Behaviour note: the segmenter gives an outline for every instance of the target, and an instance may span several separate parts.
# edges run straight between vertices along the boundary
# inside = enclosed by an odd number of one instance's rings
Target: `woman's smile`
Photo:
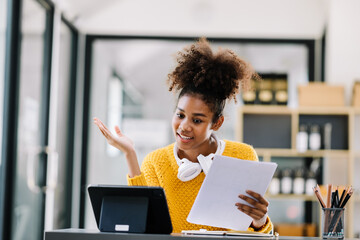
[[[194,139],[194,137],[190,137],[180,134],[182,133],[177,132],[177,135],[183,143],[187,143]]]

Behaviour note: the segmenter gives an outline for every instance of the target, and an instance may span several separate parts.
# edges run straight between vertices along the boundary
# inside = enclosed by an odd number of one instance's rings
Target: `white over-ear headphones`
[[[185,158],[184,158],[180,160],[180,163],[177,176],[181,181],[186,182],[184,181],[189,181],[195,178],[195,177],[199,175],[202,170],[202,169],[199,163],[197,162],[192,162]]]
[[[218,148],[217,146],[217,150],[214,155],[214,153],[209,154],[208,156],[203,156],[201,153],[197,158],[199,162],[192,162],[186,158],[180,159],[179,158],[177,154],[178,149],[175,143],[174,148],[174,155],[177,162],[179,166],[178,173],[177,177],[182,181],[184,182],[189,181],[193,179],[198,176],[201,172],[203,170],[205,174],[207,174],[211,166],[212,162],[212,158],[213,158],[215,154],[221,155],[223,153],[225,146],[225,142],[221,140],[220,141],[214,136],[216,135],[212,135],[217,142]]]

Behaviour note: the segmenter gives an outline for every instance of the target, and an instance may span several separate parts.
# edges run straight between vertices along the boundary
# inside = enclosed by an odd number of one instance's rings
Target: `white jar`
[[[305,181],[303,177],[297,177],[294,179],[293,188],[293,193],[296,194],[302,194],[304,193],[305,185]]]
[[[293,184],[293,180],[291,174],[292,176],[292,171],[289,169],[285,169],[282,171],[281,186],[281,193],[286,194],[290,194],[292,191]]]
[[[308,136],[307,129],[306,125],[302,124],[299,127],[299,132],[297,133],[296,140],[296,148],[298,152],[302,153],[307,151],[308,149],[308,140],[309,140]]]
[[[269,186],[269,193],[273,195],[275,195],[280,193],[280,179],[278,178],[272,178],[272,179]]]
[[[307,177],[305,185],[305,194],[309,195],[313,195],[314,194],[313,189],[317,184],[316,175],[314,171],[309,170],[307,174]]]
[[[312,150],[319,150],[321,147],[321,139],[320,130],[318,125],[312,125],[311,127],[311,131],[309,137],[309,148]]]

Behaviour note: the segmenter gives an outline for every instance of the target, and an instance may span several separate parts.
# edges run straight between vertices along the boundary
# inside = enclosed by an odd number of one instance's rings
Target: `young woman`
[[[219,140],[214,134],[222,125],[224,120],[223,111],[226,101],[234,99],[242,86],[247,84],[254,73],[251,67],[231,51],[221,49],[214,54],[207,40],[203,38],[178,54],[177,60],[178,64],[174,71],[168,75],[169,91],[179,91],[176,108],[172,121],[172,126],[175,139],[175,143],[149,153],[145,158],[140,169],[132,141],[121,132],[118,126],[115,126],[116,135],[113,135],[99,119],[94,118],[94,122],[110,144],[124,153],[129,168],[128,185],[161,186],[165,190],[173,226],[173,231],[206,229],[211,230],[225,230],[218,228],[188,223],[186,219],[189,213],[211,163],[214,154],[216,154],[254,161],[258,161],[257,154],[251,146],[241,143],[225,140]],[[268,201],[258,193],[248,190],[247,192],[252,198],[242,195],[238,196],[252,206],[236,203],[234,207],[250,216],[253,220],[248,230],[269,233],[274,228],[267,214],[268,210]]]

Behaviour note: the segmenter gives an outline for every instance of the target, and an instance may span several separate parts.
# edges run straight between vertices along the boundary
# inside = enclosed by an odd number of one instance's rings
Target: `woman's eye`
[[[176,113],[177,117],[182,119],[183,117],[184,119],[184,115],[181,113],[177,113],[177,115]]]
[[[194,119],[193,122],[197,124],[202,122],[202,120],[198,119]]]

